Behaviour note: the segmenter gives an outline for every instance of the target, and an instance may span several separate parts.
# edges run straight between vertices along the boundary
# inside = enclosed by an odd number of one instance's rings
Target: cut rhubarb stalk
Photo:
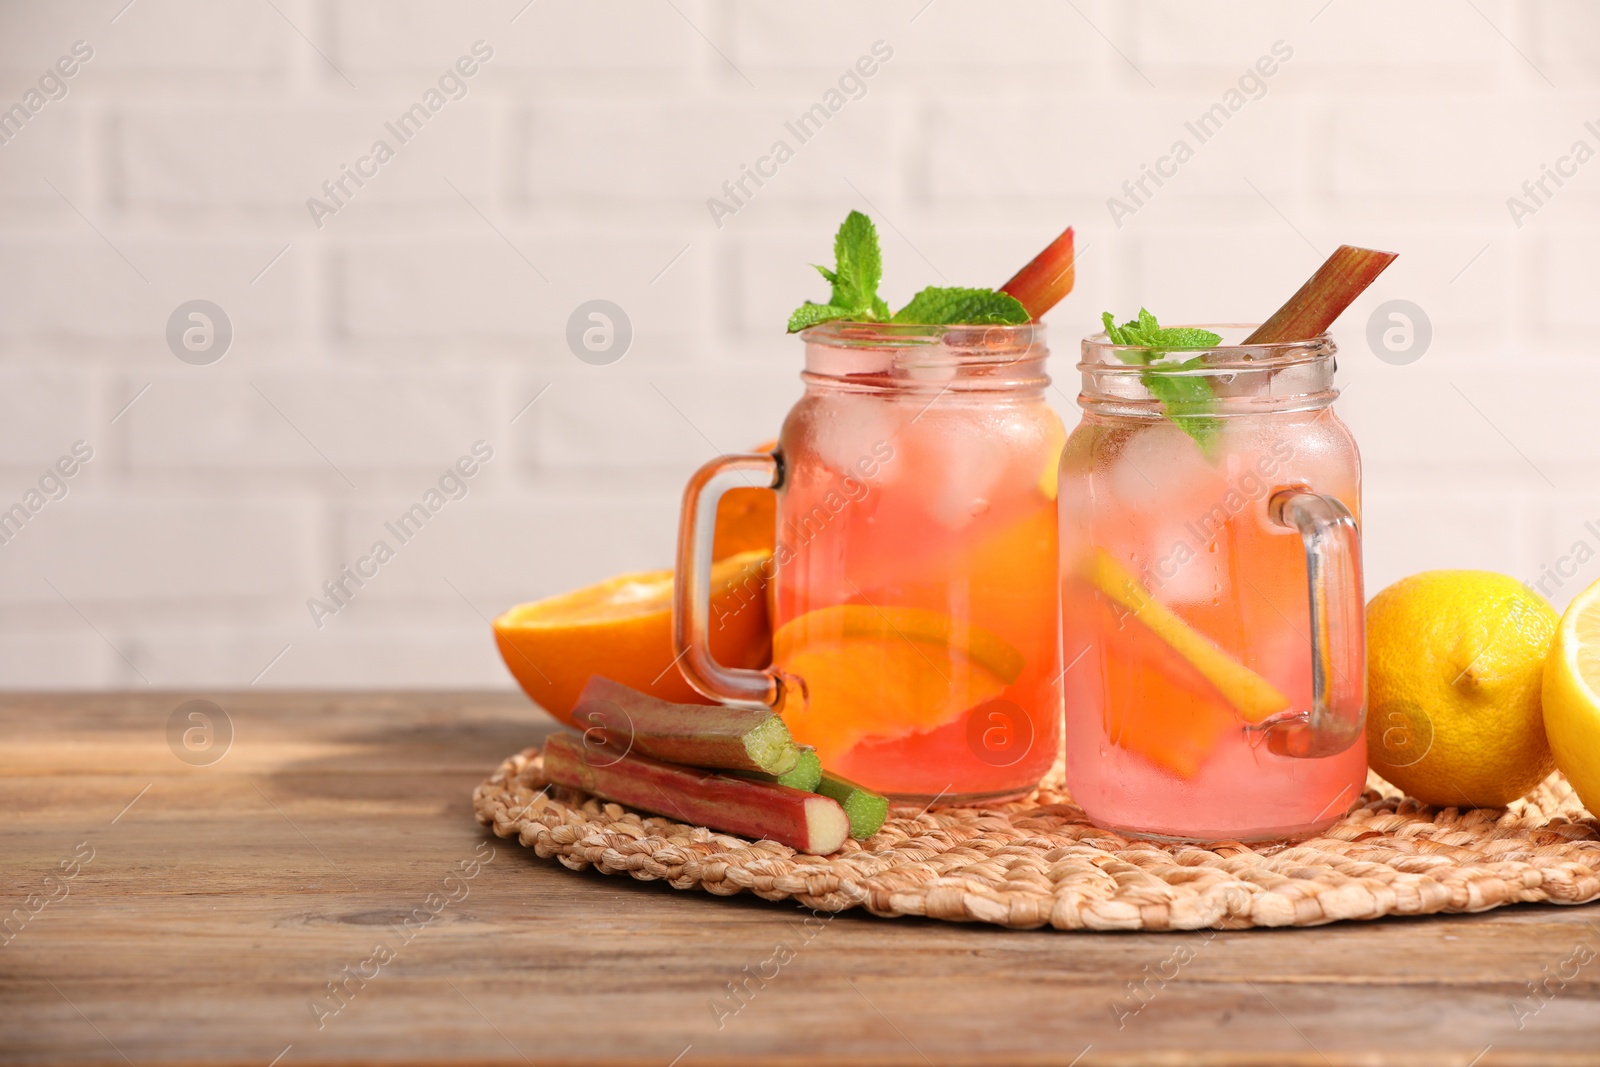
[[[852,838],[863,839],[871,836],[879,830],[885,820],[888,809],[887,798],[841,776],[828,772],[824,772],[816,791],[822,795],[838,802],[842,807],[849,820],[849,834]]]
[[[657,813],[686,823],[757,840],[771,840],[808,854],[825,855],[838,850],[849,835],[852,825],[842,806],[831,798],[782,786],[682,767],[636,754],[622,755],[603,748],[586,751],[580,738],[559,732],[548,737],[544,749],[544,777],[550,782],[627,806]]]
[[[1291,298],[1241,343],[1248,345],[1283,344],[1308,340],[1317,337],[1327,330],[1339,316],[1378,276],[1398,254],[1341,245]]]
[[[768,710],[672,704],[603,677],[594,675],[585,686],[574,709],[573,720],[592,741],[620,752],[632,751],[663,760],[695,767],[782,774],[794,769],[801,755],[781,717]]]
[[[742,771],[734,773],[756,780],[773,783],[808,792],[816,792],[822,776],[821,762],[814,748],[807,746],[800,746],[799,760],[791,770],[779,775]]]
[[[1069,227],[1045,249],[1002,286],[1001,290],[1016,298],[1035,322],[1070,292],[1074,284],[1075,278],[1073,229]]]

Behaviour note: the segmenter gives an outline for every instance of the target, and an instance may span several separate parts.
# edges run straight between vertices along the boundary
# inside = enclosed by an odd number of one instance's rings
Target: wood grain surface
[[[691,1067],[696,1064],[1430,1064],[1453,1065],[1600,1063],[1600,907],[1517,906],[1481,915],[1216,934],[1062,934],[846,915],[829,918],[747,897],[719,898],[563,868],[489,835],[472,821],[470,791],[502,757],[540,738],[550,721],[513,694],[154,694],[6,696],[0,703],[0,1063],[81,1064],[617,1064]],[[224,709],[234,734],[224,757],[206,766],[185,764],[168,745],[169,718],[195,696]]]

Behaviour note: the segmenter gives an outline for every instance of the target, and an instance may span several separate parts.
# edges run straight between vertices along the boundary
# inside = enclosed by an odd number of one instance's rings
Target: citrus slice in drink
[[[1054,501],[1058,498],[1059,478],[1062,451],[1067,441],[1067,434],[1063,426],[1052,419],[1047,428],[1050,440],[1044,451],[1046,461],[1037,484],[1040,491],[1048,500]]]
[[[1265,679],[1234,659],[1165,606],[1156,601],[1134,574],[1099,547],[1064,587],[1064,616],[1070,648],[1081,637],[1099,654],[1106,737],[1114,745],[1138,755],[1182,779],[1192,779],[1226,735],[1239,731],[1242,719],[1255,723],[1290,707],[1290,702]]]
[[[672,703],[708,703],[687,684],[676,664],[671,635],[672,570],[661,570],[621,575],[582,589],[514,607],[492,621],[496,642],[508,669],[531,698],[558,720],[571,725],[571,712],[586,682],[596,673]],[[765,666],[769,650],[766,578],[771,572],[771,554],[757,549],[713,563],[710,641],[712,655],[723,665],[751,668]]]
[[[1140,622],[1190,665],[1249,723],[1258,723],[1291,707],[1291,701],[1267,680],[1234,658],[1153,597],[1136,576],[1103,549],[1096,547],[1091,552],[1087,565],[1088,578],[1097,590]]]
[[[994,698],[1019,677],[1025,664],[1020,652],[997,635],[935,611],[852,603],[812,611],[783,624],[773,636],[773,663],[805,681],[805,704],[785,707],[784,718],[797,742],[815,747],[825,767],[866,737],[889,739],[941,727],[977,704]]]
[[[1093,634],[1091,655],[1098,660],[1104,738],[1109,744],[1141,758],[1183,780],[1192,780],[1226,735],[1240,731],[1239,715],[1195,669],[1150,629],[1130,619],[1126,611],[1080,579],[1068,583],[1063,610],[1073,623],[1067,627],[1069,648],[1082,636]],[[1069,709],[1076,697],[1068,690]]]

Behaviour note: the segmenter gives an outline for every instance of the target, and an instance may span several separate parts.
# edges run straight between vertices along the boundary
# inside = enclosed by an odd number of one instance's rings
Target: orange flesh
[[[1081,592],[1065,610],[1086,613],[1099,633],[1105,696],[1102,708],[1106,738],[1111,744],[1140,755],[1185,780],[1192,779],[1223,737],[1240,726],[1238,715],[1217,690],[1184,657],[1132,615],[1079,582]]]

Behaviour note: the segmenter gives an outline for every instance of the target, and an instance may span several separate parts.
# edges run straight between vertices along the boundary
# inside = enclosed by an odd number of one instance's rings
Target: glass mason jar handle
[[[1339,499],[1298,487],[1278,490],[1269,501],[1268,514],[1279,525],[1299,530],[1303,540],[1308,576],[1312,663],[1312,705],[1309,713],[1264,723],[1270,750],[1281,755],[1305,758],[1327,757],[1345,751],[1360,738],[1366,719],[1366,671],[1364,629],[1364,601],[1360,535],[1352,515]]]
[[[718,504],[726,491],[748,486],[750,473],[763,478],[766,488],[776,489],[782,479],[782,462],[776,453],[744,453],[719,456],[695,471],[685,489],[681,508],[673,600],[673,639],[675,656],[686,680],[697,692],[726,705],[759,708],[778,706],[784,694],[784,678],[773,668],[762,670],[726,667],[716,662],[709,648],[712,561]]]

